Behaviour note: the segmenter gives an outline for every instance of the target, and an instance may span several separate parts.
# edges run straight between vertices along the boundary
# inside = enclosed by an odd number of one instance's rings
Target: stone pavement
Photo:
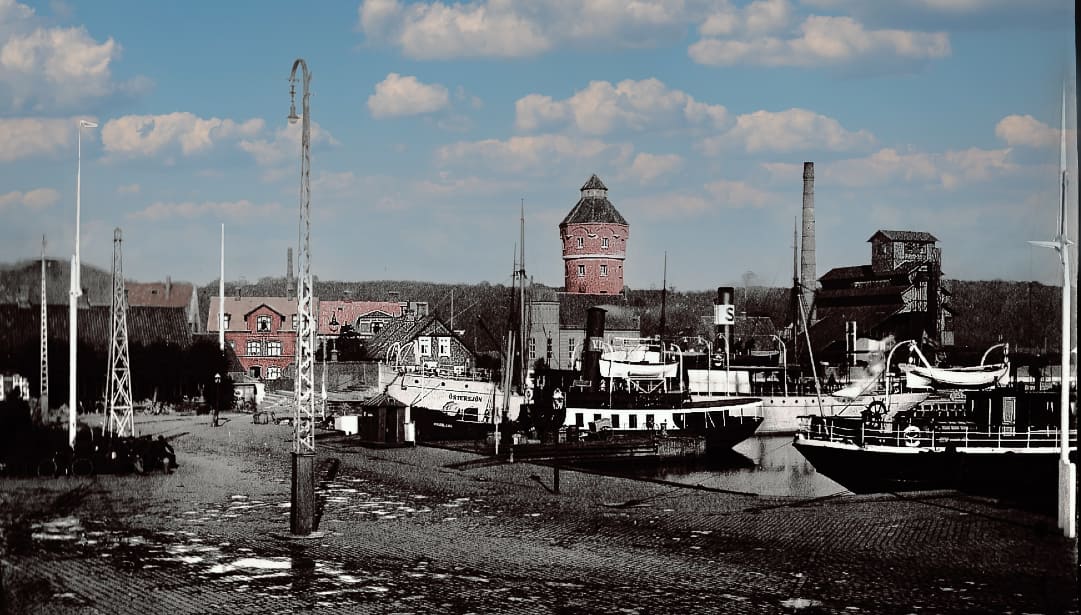
[[[223,428],[211,429],[206,418],[166,417],[142,424],[143,431],[173,436],[181,468],[173,475],[0,480],[5,538],[2,613],[568,613],[1050,613],[1077,612],[1074,544],[1059,537],[1053,519],[952,492],[798,499],[756,497],[563,470],[559,494],[551,493],[552,469],[532,464],[494,464],[469,453],[434,448],[374,449],[357,447],[341,436],[318,439],[318,538],[289,537],[289,427],[250,424],[250,417],[235,415]]]

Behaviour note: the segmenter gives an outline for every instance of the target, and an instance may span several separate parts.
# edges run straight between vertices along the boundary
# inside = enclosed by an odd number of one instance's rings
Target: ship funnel
[[[581,366],[581,376],[583,380],[589,381],[592,390],[599,388],[600,378],[599,362],[604,346],[605,317],[606,311],[599,307],[590,307],[587,312],[587,316]]]

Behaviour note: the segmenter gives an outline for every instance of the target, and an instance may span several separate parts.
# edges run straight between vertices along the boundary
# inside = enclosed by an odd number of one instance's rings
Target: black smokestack
[[[730,351],[732,342],[732,333],[735,315],[734,296],[734,287],[718,287],[717,292],[717,297],[715,303],[715,316],[714,320],[716,337],[718,340],[722,337],[727,341]],[[723,353],[724,346],[722,345],[717,347],[716,353]],[[726,360],[730,357],[725,356]]]
[[[599,360],[602,353],[605,327],[605,319],[606,311],[599,307],[592,307],[588,309],[582,358],[582,379],[590,381],[592,390],[599,388],[600,381]]]
[[[803,300],[803,311],[810,320],[817,278],[816,274],[815,251],[814,178],[814,162],[805,162],[803,176],[802,238],[801,255],[801,281]]]

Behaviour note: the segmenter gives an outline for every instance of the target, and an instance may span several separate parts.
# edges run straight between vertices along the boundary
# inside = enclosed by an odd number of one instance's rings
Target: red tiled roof
[[[264,304],[284,317],[283,330],[293,330],[292,315],[297,314],[297,300],[283,297],[237,297],[225,297],[225,305],[224,312],[231,316],[227,331],[245,331],[244,316]],[[206,332],[218,332],[218,313],[219,296],[211,296],[207,324]],[[316,314],[320,308],[318,299],[313,298],[313,308]]]
[[[190,303],[194,287],[191,283],[183,282],[166,283],[162,282],[150,282],[146,283],[132,282],[127,282],[125,286],[128,294],[128,304],[134,306],[173,307],[187,308]]]

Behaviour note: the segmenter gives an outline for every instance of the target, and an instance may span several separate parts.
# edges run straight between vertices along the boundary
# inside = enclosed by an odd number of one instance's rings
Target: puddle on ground
[[[166,573],[171,580],[161,584],[162,590],[194,584],[207,584],[225,591],[247,595],[279,598],[287,596],[318,607],[329,607],[378,600],[390,607],[405,606],[410,600],[439,601],[450,595],[468,595],[480,601],[511,598],[515,601],[534,602],[550,599],[552,590],[573,591],[584,587],[574,583],[538,583],[532,588],[487,577],[462,566],[442,568],[423,560],[403,564],[366,559],[362,561],[343,562],[311,557],[306,546],[293,543],[265,546],[270,553],[260,553],[250,547],[235,546],[230,542],[206,542],[189,531],[127,532],[107,528],[105,521],[83,520],[73,517],[65,517],[38,524],[34,537],[45,552],[62,557],[108,558],[110,565],[125,571],[147,574]],[[70,601],[74,593],[58,591],[53,597],[57,602]]]

